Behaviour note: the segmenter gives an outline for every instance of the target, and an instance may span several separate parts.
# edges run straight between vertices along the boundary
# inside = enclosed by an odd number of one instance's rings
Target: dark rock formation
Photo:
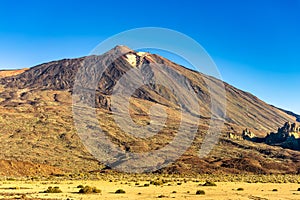
[[[242,135],[244,139],[250,140],[255,137],[256,137],[255,134],[253,134],[250,130],[247,129],[243,130],[243,131]]]
[[[300,138],[299,140],[300,127],[298,127],[296,123],[294,123],[286,122],[283,127],[278,128],[278,130],[276,133],[272,132],[265,137],[258,137],[256,136],[247,129],[242,132],[243,139],[248,140],[254,142],[262,142],[268,144],[268,145],[279,146],[290,149],[295,150],[300,150]]]
[[[260,143],[265,141],[264,138],[257,137],[257,136],[248,129],[244,129],[246,130],[243,130],[242,137],[243,139],[248,140],[254,142],[258,142]]]

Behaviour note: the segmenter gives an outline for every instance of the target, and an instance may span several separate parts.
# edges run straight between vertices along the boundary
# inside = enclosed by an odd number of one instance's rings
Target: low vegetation
[[[205,191],[203,190],[197,190],[196,193],[196,195],[205,195]]]
[[[172,177],[168,175],[162,176],[149,174],[145,175],[130,175],[132,176],[123,175],[115,176],[115,174],[103,174],[107,180],[63,180],[59,177],[54,179],[38,181],[34,180],[0,180],[0,191],[1,189],[0,199],[20,199],[23,194],[29,199],[32,190],[37,199],[47,198],[50,199],[107,199],[131,199],[135,200],[148,198],[149,199],[163,199],[180,198],[184,196],[188,199],[205,198],[218,199],[223,195],[221,191],[226,191],[226,195],[231,199],[236,199],[239,195],[248,196],[267,196],[276,195],[276,197],[283,199],[297,199],[295,195],[300,195],[300,187],[298,183],[286,183],[282,184],[272,183],[253,183],[251,184],[243,182],[214,182],[216,176],[206,177],[204,180],[202,176],[181,178],[175,175]],[[151,187],[143,188],[145,184]],[[44,193],[58,193],[49,195]],[[182,183],[181,187],[177,183]],[[44,191],[39,188],[44,187]],[[113,180],[111,183],[109,180]],[[228,176],[223,177],[228,178]],[[172,186],[167,186],[169,184]],[[103,190],[96,189],[99,188]]]
[[[86,186],[82,188],[81,188],[78,193],[85,194],[97,193],[101,193],[101,190],[96,188],[97,187]]]
[[[115,191],[115,194],[125,194],[126,193],[123,189],[119,189]]]
[[[55,186],[57,187],[50,187],[52,186],[48,187],[48,189],[43,192],[46,193],[62,193],[62,191],[59,187]]]
[[[213,182],[209,181],[207,181],[201,186],[217,186],[217,184]]]
[[[158,198],[167,198],[169,196],[163,195],[159,195]]]

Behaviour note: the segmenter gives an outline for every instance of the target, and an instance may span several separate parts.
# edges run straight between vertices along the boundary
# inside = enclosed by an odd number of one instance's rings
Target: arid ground
[[[244,177],[243,182],[215,182],[216,186],[202,186],[206,181],[195,178],[177,178],[149,176],[149,180],[146,175],[142,178],[133,176],[120,179],[112,177],[108,180],[53,180],[10,180],[2,180],[0,183],[0,199],[89,199],[128,199],[132,200],[139,199],[180,199],[213,199],[224,200],[233,199],[231,200],[244,199],[264,200],[271,199],[300,199],[300,191],[297,190],[300,186],[298,176],[281,176],[277,177],[267,176],[260,176]],[[79,194],[80,186],[86,186],[86,185],[100,189],[102,193],[88,194]],[[43,193],[49,187],[58,187],[63,193]],[[120,194],[114,193],[119,189],[123,189],[126,193]],[[196,195],[197,190],[203,190],[205,194]],[[262,183],[269,181],[268,183]],[[277,183],[281,181],[283,183]]]

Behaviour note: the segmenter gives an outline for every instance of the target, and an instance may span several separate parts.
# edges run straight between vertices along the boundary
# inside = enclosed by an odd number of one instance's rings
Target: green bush
[[[203,190],[197,190],[196,193],[196,195],[205,195],[205,191]]]
[[[62,190],[58,187],[50,187],[52,186],[48,187],[48,189],[43,192],[45,193],[62,193]]]
[[[122,194],[126,193],[123,189],[119,189],[115,191],[115,194]]]
[[[81,188],[78,193],[85,194],[97,193],[101,193],[101,190],[96,188],[97,187],[86,186],[82,188]]]

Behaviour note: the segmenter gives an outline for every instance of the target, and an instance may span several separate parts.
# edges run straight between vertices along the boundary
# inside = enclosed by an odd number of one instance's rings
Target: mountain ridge
[[[278,106],[271,105],[274,107],[292,116],[296,117],[296,121],[299,122],[300,122],[300,115],[295,113],[292,111],[291,111],[277,107]]]

